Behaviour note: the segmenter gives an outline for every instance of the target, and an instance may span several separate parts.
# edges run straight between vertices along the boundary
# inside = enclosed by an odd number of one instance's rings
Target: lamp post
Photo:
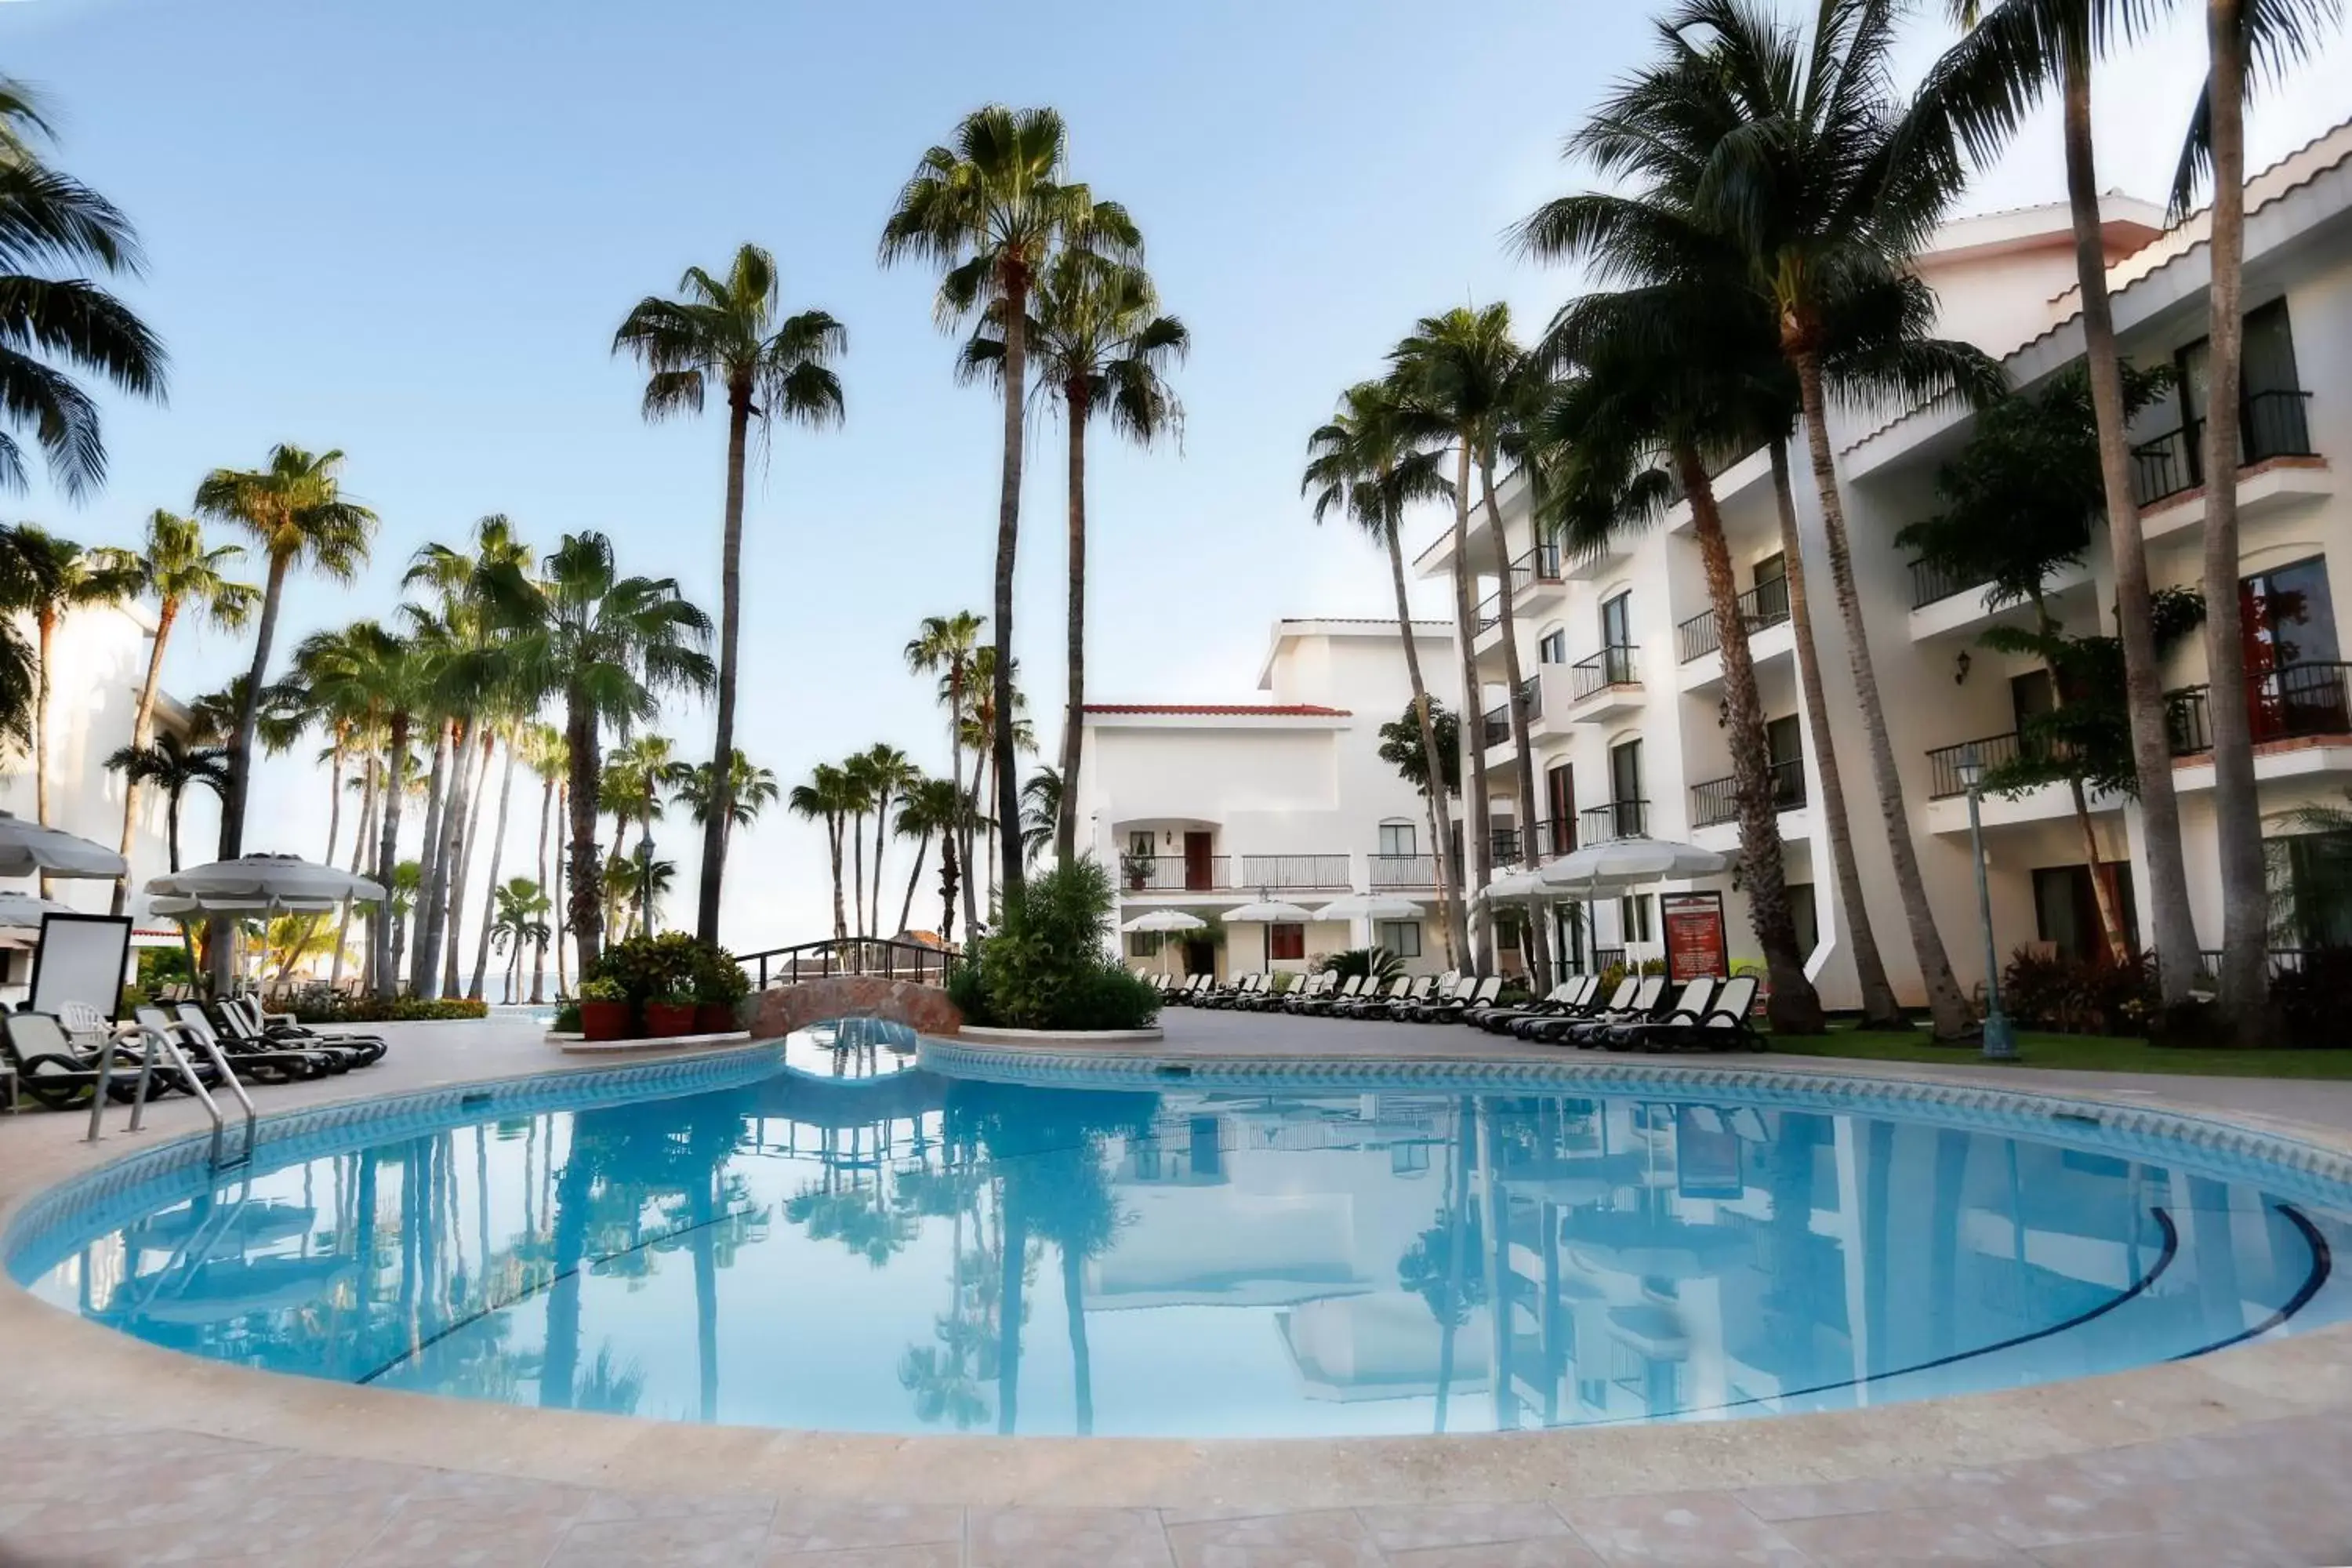
[[[638,862],[638,916],[641,934],[651,938],[652,872],[655,850],[650,835],[641,837],[636,852]]]
[[[1981,1034],[1983,1059],[1990,1060],[2014,1060],[2017,1054],[2012,1026],[2003,1012],[2000,994],[1998,964],[1981,835],[1979,792],[1983,768],[1973,743],[1964,749],[1957,769],[1966,793],[1979,912],[1984,939],[1987,1009]]]

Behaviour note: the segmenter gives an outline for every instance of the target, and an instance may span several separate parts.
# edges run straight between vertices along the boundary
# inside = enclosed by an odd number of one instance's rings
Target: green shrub
[[[2023,1026],[2066,1033],[2117,1035],[2145,1033],[2159,1002],[2154,965],[2142,956],[2120,965],[2102,958],[2043,957],[2021,949],[2013,955],[2000,980],[2004,1011]]]
[[[1115,900],[1110,878],[1098,862],[1088,858],[1040,873],[1006,897],[997,927],[977,943],[971,963],[958,966],[949,976],[948,994],[968,1022],[982,1026],[1041,1029],[1116,1029],[1145,1026],[1157,1016],[1158,993],[1104,952],[1103,939]]]
[[[488,1005],[481,1000],[460,998],[435,999],[403,997],[387,1001],[372,996],[295,1000],[289,1008],[298,1020],[306,1024],[330,1024],[460,1020],[486,1018]]]
[[[550,1027],[553,1032],[576,1034],[582,1031],[580,1007],[577,1002],[568,1000],[558,1006]]]
[[[667,997],[679,982],[691,979],[696,971],[700,946],[689,933],[676,931],[652,937],[635,936],[606,946],[583,973],[583,982],[605,978],[620,984],[628,1001],[637,1004]]]
[[[620,1002],[631,1000],[625,983],[616,978],[600,974],[583,981],[576,989],[576,1000],[583,1002]]]

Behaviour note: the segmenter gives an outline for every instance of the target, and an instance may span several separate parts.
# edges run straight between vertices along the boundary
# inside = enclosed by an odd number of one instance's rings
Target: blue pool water
[[[1380,1077],[1080,1089],[954,1078],[918,1068],[910,1041],[798,1037],[772,1072],[704,1092],[531,1110],[262,1150],[255,1168],[215,1183],[198,1171],[140,1207],[19,1241],[11,1267],[44,1300],[158,1344],[258,1368],[467,1398],[814,1429],[1181,1436],[1391,1434],[1750,1416],[1926,1397],[2120,1370],[2337,1320],[2352,1297],[2332,1268],[2352,1228],[2352,1196],[2313,1176],[2056,1120],[2018,1136],[1925,1105],[1710,1090],[1685,1079],[1476,1093]]]

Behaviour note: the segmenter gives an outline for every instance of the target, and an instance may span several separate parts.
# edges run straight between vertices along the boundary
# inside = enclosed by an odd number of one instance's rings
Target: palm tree
[[[550,931],[544,917],[552,906],[540,884],[529,878],[518,877],[493,887],[494,910],[488,927],[499,952],[509,954],[506,978],[505,1001],[513,1002],[520,988],[522,951],[526,943],[535,943],[543,951]]]
[[[566,770],[562,732],[545,723],[534,721],[524,725],[520,737],[525,762],[541,780],[541,796],[539,828],[536,839],[536,885],[548,892],[551,906],[558,902],[554,884],[550,881],[549,841],[556,795]],[[544,930],[535,937],[530,1001],[534,1005],[545,1001],[545,968],[550,938]]]
[[[253,657],[247,674],[247,700],[229,744],[230,784],[223,809],[219,858],[234,858],[242,853],[243,826],[258,710],[256,699],[265,687],[287,576],[297,564],[349,583],[365,562],[378,521],[373,510],[343,496],[339,479],[344,456],[339,449],[315,454],[287,443],[273,447],[263,468],[251,470],[214,469],[199,485],[194,500],[195,515],[239,527],[251,534],[268,561]],[[219,963],[226,965],[227,944],[215,942]]]
[[[872,789],[872,810],[876,816],[875,858],[871,902],[872,934],[878,937],[892,934],[880,930],[884,879],[884,859],[893,803],[920,780],[920,773],[899,749],[878,742],[852,763],[863,763],[858,777]]]
[[[875,772],[875,761],[869,753],[859,752],[844,759],[840,770],[845,793],[852,867],[852,908],[854,933],[862,938],[870,934],[866,899],[867,885],[864,862],[864,824],[868,814],[876,811],[881,784]]]
[[[1466,555],[1471,474],[1476,468],[1494,545],[1507,689],[1506,709],[1517,773],[1517,817],[1526,853],[1533,854],[1537,817],[1537,794],[1516,635],[1507,544],[1495,497],[1494,468],[1522,398],[1523,353],[1513,339],[1508,307],[1499,303],[1476,310],[1461,307],[1422,320],[1391,353],[1392,378],[1404,417],[1453,445],[1455,456],[1453,578],[1465,692],[1464,712],[1474,721],[1484,710],[1476,668],[1473,565]],[[1471,822],[1477,883],[1483,889],[1489,876],[1492,848],[1484,741],[1475,735],[1471,748]],[[1538,989],[1549,989],[1548,948],[1539,927],[1535,929],[1531,953]],[[1487,931],[1482,927],[1478,939],[1481,971],[1489,968]]]
[[[49,826],[49,763],[53,730],[49,721],[53,643],[56,627],[67,614],[78,608],[119,605],[137,592],[140,575],[134,558],[125,552],[109,548],[89,549],[31,526],[17,529],[20,547],[45,558],[33,575],[38,593],[33,604],[37,664],[34,711],[36,819],[43,826]]]
[[[127,781],[155,784],[165,793],[168,870],[177,872],[181,868],[180,820],[184,795],[189,787],[201,784],[225,800],[228,784],[225,747],[189,744],[174,731],[155,735],[146,746],[122,746],[109,755],[103,765],[110,771],[121,773]]]
[[[1423,675],[1409,600],[1402,545],[1402,521],[1406,507],[1418,501],[1451,498],[1454,487],[1442,472],[1442,454],[1416,447],[1403,426],[1392,391],[1381,383],[1367,381],[1349,388],[1341,397],[1339,413],[1308,437],[1309,461],[1302,479],[1302,493],[1314,491],[1314,516],[1319,524],[1332,510],[1343,509],[1384,550],[1389,559],[1400,630],[1424,757],[1439,756],[1430,697]],[[1468,952],[1466,913],[1454,883],[1451,815],[1444,788],[1424,791],[1430,815],[1439,902],[1445,912],[1449,963]]]
[[[734,828],[750,826],[765,808],[779,799],[780,785],[772,770],[753,764],[740,749],[733,752],[723,803],[729,840]],[[676,782],[676,800],[686,807],[690,819],[698,825],[706,825],[712,812],[720,808],[720,795],[714,786],[711,765],[704,763],[688,768]]]
[[[804,820],[822,821],[826,828],[832,879],[835,941],[846,940],[848,928],[843,895],[843,840],[845,822],[852,808],[854,790],[842,767],[820,763],[813,770],[809,780],[792,788],[786,798],[787,809]]]
[[[722,582],[713,776],[723,791],[732,777],[722,773],[736,751],[734,742],[745,466],[749,435],[755,420],[764,439],[774,418],[818,428],[840,422],[844,414],[843,386],[829,363],[846,350],[846,329],[824,310],[805,310],[779,321],[782,282],[772,256],[747,243],[736,252],[723,279],[691,267],[679,280],[677,300],[648,296],[635,307],[615,333],[612,350],[634,356],[648,372],[642,409],[647,420],[702,412],[707,390],[715,386],[726,398],[729,420],[722,548]],[[698,939],[717,942],[728,821],[723,808],[705,823],[697,921]]]
[[[497,892],[500,886],[500,873],[518,751],[518,715],[496,713],[483,731],[485,771],[491,748],[503,738],[506,745],[498,804],[489,841],[489,859],[486,873],[486,895],[473,971],[467,994],[469,999],[479,1000],[484,995]],[[514,999],[511,984],[505,1000],[511,1003]],[[453,938],[451,951],[454,961],[456,944]],[[459,879],[459,890],[462,895],[463,875]],[[468,859],[472,845],[468,832]]]
[[[641,857],[650,851],[654,821],[665,812],[672,791],[690,773],[690,766],[676,758],[674,744],[667,737],[654,733],[643,733],[632,737],[616,748],[607,760],[600,786],[603,807],[625,824],[635,821],[640,833],[636,853]],[[618,831],[613,853],[616,860],[625,859]],[[639,910],[640,925],[645,925],[645,910]]]
[[[677,868],[675,860],[654,857],[642,841],[638,854],[626,858],[614,857],[608,864],[608,879],[623,908],[634,907],[636,912],[636,935],[654,936],[661,907],[672,889]]]
[[[967,710],[962,721],[963,746],[980,757],[971,795],[976,826],[986,827],[993,823],[982,807],[996,789],[996,763],[992,744],[999,728],[997,652],[992,645],[976,650],[971,679],[965,689]],[[1026,696],[1014,684],[1011,686],[1012,713],[1008,728],[1013,737],[1014,759],[1037,750],[1034,725],[1027,716]],[[999,889],[998,849],[1008,836],[998,824],[996,833],[989,841],[988,873],[984,889],[988,901],[993,903]],[[1017,820],[1010,836],[1017,853],[1018,829]],[[965,870],[970,874],[977,868],[968,860]],[[1017,681],[1017,659],[1012,676]]]
[[[1963,1036],[1971,1024],[1927,898],[1862,616],[1826,420],[1826,402],[1843,357],[1869,367],[1839,388],[1868,395],[1894,383],[1913,395],[1957,391],[1979,400],[1999,395],[2001,373],[1979,350],[1928,338],[1933,297],[1905,264],[1939,220],[1961,183],[1957,153],[1917,136],[1885,96],[1892,39],[1888,0],[1821,0],[1809,42],[1737,0],[1688,0],[1658,25],[1664,58],[1621,89],[1569,145],[1603,177],[1632,176],[1647,184],[1634,195],[1587,195],[1554,200],[1520,226],[1520,242],[1539,256],[1587,256],[1603,275],[1637,286],[1661,281],[1657,262],[1728,246],[1743,265],[1737,285],[1769,314],[1795,387],[1822,514],[1824,538],[1897,887],[1937,1036]]]
[[[709,657],[701,650],[712,632],[709,617],[679,596],[675,579],[620,575],[609,538],[593,531],[564,535],[558,550],[544,558],[537,582],[509,563],[487,568],[483,586],[497,624],[511,630],[506,647],[518,706],[536,709],[542,698],[561,698],[564,711],[570,823],[571,922],[583,973],[600,954],[603,942],[603,876],[594,844],[602,767],[600,729],[607,723],[622,729],[654,719],[665,691],[704,689],[715,677]]]
[[[992,749],[995,763],[998,829],[1008,880],[1017,888],[1020,876],[1012,679],[1014,667],[1013,600],[1023,458],[1031,291],[1060,244],[1076,242],[1117,260],[1139,260],[1140,237],[1123,207],[1094,201],[1087,185],[1066,180],[1066,134],[1061,117],[1049,108],[1019,110],[991,104],[966,115],[949,143],[929,149],[901,190],[880,238],[879,256],[885,266],[907,258],[934,262],[942,269],[935,312],[944,324],[993,310],[1002,330],[1003,451],[993,603],[996,658]]]
[[[158,339],[121,301],[89,280],[95,275],[137,276],[143,268],[139,243],[127,217],[95,191],[43,163],[39,146],[51,137],[38,98],[21,82],[0,77],[0,339],[9,349],[0,359],[0,407],[8,425],[33,431],[53,480],[69,498],[81,499],[103,482],[107,462],[97,403],[68,369],[100,374],[122,392],[148,399],[163,396],[166,355]],[[28,482],[24,457],[15,436],[0,430],[0,487],[21,492]],[[47,278],[36,269],[59,269],[66,277]]]
[[[916,780],[902,796],[895,827],[899,837],[915,840],[919,848],[908,883],[898,928],[901,931],[908,930],[912,905],[931,841],[937,837],[942,846],[942,874],[941,941],[948,941],[951,932],[957,869],[957,829],[961,825],[962,797],[953,781],[925,777]]]
[[[297,648],[295,659],[315,704],[359,715],[362,732],[382,736],[384,752],[381,807],[372,876],[388,889],[399,867],[397,847],[404,802],[413,773],[410,742],[415,723],[427,699],[427,663],[415,643],[372,621],[361,621],[339,631],[314,634]],[[369,961],[377,994],[389,999],[396,989],[394,935],[399,918],[390,910],[373,919]]]
[[[1021,836],[1024,858],[1033,860],[1055,844],[1062,806],[1066,798],[1064,774],[1050,765],[1042,765],[1024,781],[1021,792],[1023,809]]]
[[[986,619],[967,611],[951,616],[925,617],[915,638],[907,643],[904,654],[911,671],[939,676],[940,700],[948,711],[951,760],[950,782],[960,796],[969,795],[963,771],[963,721],[980,636]],[[955,826],[958,861],[968,869],[971,853],[971,813],[965,812]],[[971,877],[962,878],[962,906],[967,931],[976,924],[976,897]]]
[[[1038,392],[1062,405],[1067,435],[1068,596],[1066,639],[1067,691],[1059,777],[1075,782],[1081,774],[1083,742],[1087,522],[1085,441],[1089,422],[1097,411],[1107,415],[1114,430],[1148,447],[1160,435],[1181,431],[1181,408],[1163,374],[1190,350],[1189,331],[1177,317],[1161,314],[1155,287],[1144,268],[1076,244],[1066,246],[1036,279],[1026,337],[1037,360]],[[961,370],[1001,384],[1005,347],[999,300],[964,349]],[[1049,837],[1060,865],[1076,858],[1077,791],[1063,792]]]
[[[29,618],[47,592],[50,556],[39,544],[39,531],[0,524],[0,744],[15,747],[30,746],[39,672],[38,651],[20,628],[20,618]]]

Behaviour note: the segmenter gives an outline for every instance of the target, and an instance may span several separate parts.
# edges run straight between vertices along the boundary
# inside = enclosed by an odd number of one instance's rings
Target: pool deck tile
[[[673,1426],[577,1413],[518,1409],[269,1376],[126,1341],[0,1287],[0,1342],[11,1347],[0,1424],[0,1564],[208,1563],[350,1568],[737,1563],[782,1568],[1587,1568],[1605,1564],[1974,1562],[2061,1568],[2352,1563],[2352,1324],[2080,1384],[1777,1420],[1449,1438],[1210,1443],[940,1436],[908,1438]],[[2081,1094],[2220,1115],[2352,1149],[2352,1084],[2111,1076],[1982,1068],[1958,1053],[1950,1068],[1741,1057],[1737,1064]],[[1177,1011],[1152,1058],[1575,1061],[1574,1054],[1452,1029]],[[397,1026],[394,1054],[363,1077],[262,1089],[262,1110],[598,1065],[560,1058],[529,1028],[478,1025]],[[79,1116],[0,1117],[0,1215],[63,1177],[198,1127],[198,1108],[181,1100],[158,1106],[147,1133],[82,1144]]]

